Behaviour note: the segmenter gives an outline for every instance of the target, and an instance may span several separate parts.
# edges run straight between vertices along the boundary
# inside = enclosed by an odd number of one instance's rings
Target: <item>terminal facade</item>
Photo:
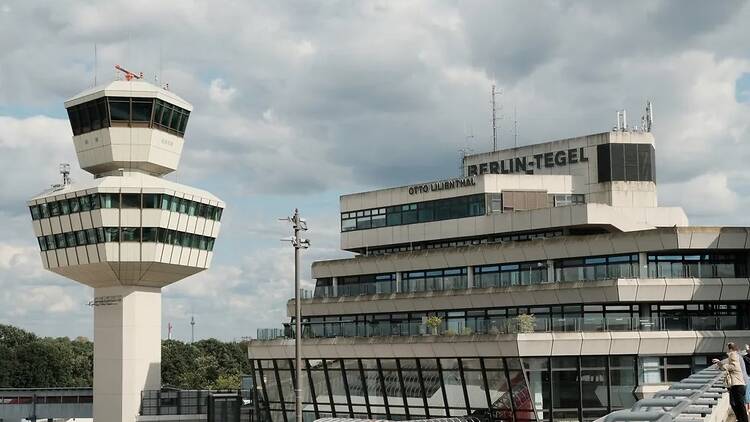
[[[682,208],[658,207],[654,139],[650,132],[621,130],[466,156],[463,177],[341,196],[341,249],[356,254],[352,258],[314,262],[311,270],[317,284],[312,298],[302,300],[304,418],[311,421],[326,416],[371,419],[413,419],[471,415],[488,420],[589,421],[626,406],[710,364],[711,358],[721,356],[727,341],[750,343],[748,256],[750,229],[743,227],[691,227]],[[249,352],[262,411],[275,422],[292,422],[294,414],[294,340],[251,341]],[[292,337],[294,302],[288,302],[287,336]]]

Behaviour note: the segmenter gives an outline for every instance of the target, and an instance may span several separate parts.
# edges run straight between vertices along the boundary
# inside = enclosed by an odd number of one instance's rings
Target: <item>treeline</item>
[[[0,324],[0,388],[89,387],[93,385],[93,343],[83,336],[72,340],[66,337],[56,338],[40,337],[16,327]],[[174,340],[162,341],[162,385],[185,389],[236,389],[240,387],[240,375],[249,373],[250,369],[245,344],[232,342],[227,343],[212,339],[208,339],[189,344]]]

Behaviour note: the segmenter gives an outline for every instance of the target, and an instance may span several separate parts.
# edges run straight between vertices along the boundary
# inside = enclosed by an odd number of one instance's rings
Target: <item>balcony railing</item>
[[[396,336],[441,335],[463,335],[486,334],[493,335],[527,333],[560,333],[593,332],[695,330],[701,331],[742,329],[738,325],[736,316],[695,316],[673,317],[554,317],[546,316],[528,316],[520,318],[483,318],[445,319],[439,327],[432,328],[420,321],[377,321],[373,322],[357,321],[346,321],[303,323],[303,337],[311,338]],[[285,337],[294,338],[294,325],[285,324]]]

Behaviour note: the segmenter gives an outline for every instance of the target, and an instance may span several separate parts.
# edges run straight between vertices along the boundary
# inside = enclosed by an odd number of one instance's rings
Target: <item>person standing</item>
[[[738,347],[735,343],[731,342],[727,344],[727,356],[726,363],[717,359],[713,359],[712,363],[716,364],[718,368],[725,372],[725,383],[729,391],[730,405],[736,417],[737,422],[748,422],[748,414],[745,406],[746,384],[742,369],[743,363],[742,358],[739,353]]]
[[[745,344],[744,349],[744,353],[741,354],[742,358],[744,362],[746,371],[750,368],[750,345]],[[746,374],[746,389],[745,402],[746,410],[750,413],[750,388],[747,388],[747,386],[750,382],[750,375]]]

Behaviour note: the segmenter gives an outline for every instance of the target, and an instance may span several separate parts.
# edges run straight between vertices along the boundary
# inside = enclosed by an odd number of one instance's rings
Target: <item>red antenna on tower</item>
[[[124,68],[119,65],[115,65],[115,69],[124,73],[126,81],[130,81],[134,79],[142,79],[143,77],[143,72],[136,74]]]

